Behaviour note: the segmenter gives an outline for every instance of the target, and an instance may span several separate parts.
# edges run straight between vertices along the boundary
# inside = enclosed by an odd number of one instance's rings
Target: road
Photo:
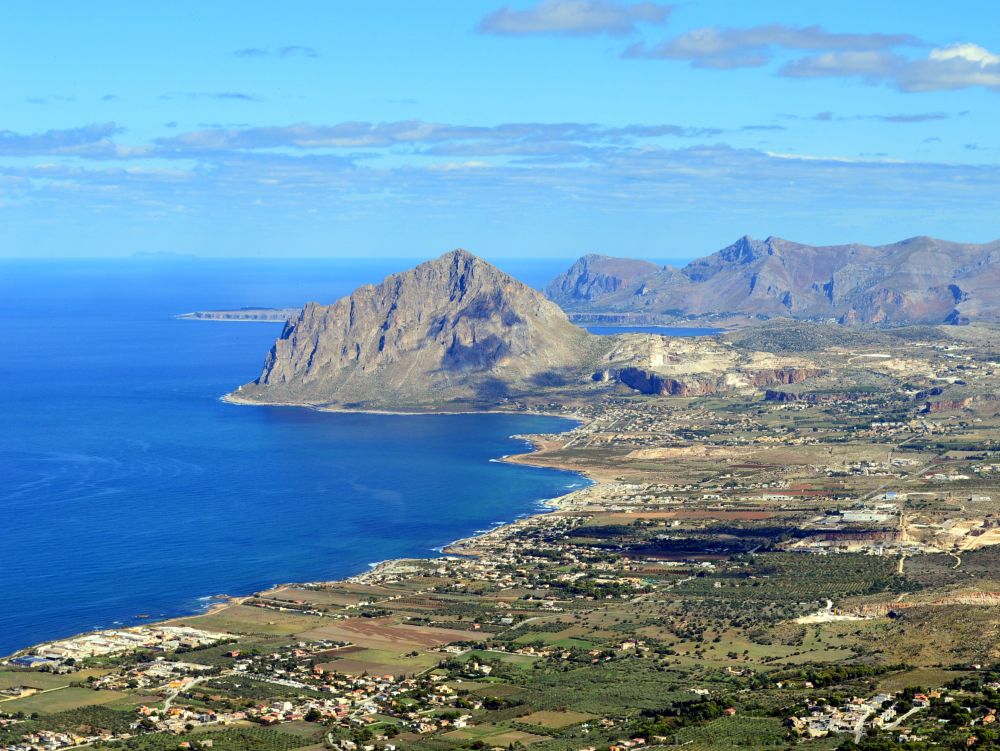
[[[911,716],[917,712],[921,711],[922,707],[913,707],[905,713],[892,722],[885,725],[883,729],[890,730],[894,729]]]
[[[854,738],[855,744],[859,744],[861,741],[864,734],[865,726],[868,719],[875,713],[873,711],[866,714],[859,719],[855,727]]]
[[[201,682],[211,677],[218,677],[216,676],[204,676],[195,678],[190,682],[183,685],[172,691],[166,698],[162,709],[165,711],[170,708],[172,702],[182,691],[186,691]]]

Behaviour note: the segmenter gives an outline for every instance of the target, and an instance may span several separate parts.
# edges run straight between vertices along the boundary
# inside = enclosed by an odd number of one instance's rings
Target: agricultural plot
[[[758,749],[769,749],[786,745],[785,733],[780,720],[773,718],[745,717],[737,715],[718,719],[701,726],[691,726],[678,730],[674,743],[696,751],[722,751],[726,749],[738,749],[742,751]]]
[[[35,671],[21,670],[13,670],[9,671],[0,671],[0,689],[6,689],[24,686],[39,689],[49,689],[68,685],[70,681],[67,677]]]
[[[483,635],[472,631],[400,624],[389,618],[355,618],[325,625],[303,632],[301,636],[307,639],[328,639],[346,641],[368,648],[401,651],[413,649],[428,649],[456,641],[481,639]]]
[[[571,711],[538,711],[517,719],[519,723],[542,726],[548,728],[560,729],[579,724],[594,719],[594,715]]]
[[[96,691],[89,689],[69,686],[65,688],[59,688],[46,691],[27,697],[5,702],[1,705],[4,712],[13,713],[17,712],[47,714],[52,714],[94,705],[107,704],[122,699],[125,695],[121,693],[112,691]]]
[[[237,634],[289,635],[309,630],[327,621],[321,617],[300,615],[288,611],[282,612],[270,609],[240,605],[230,605],[214,613],[192,618],[179,619],[171,623],[179,625],[188,625],[202,629]]]
[[[535,735],[525,731],[514,730],[501,726],[484,725],[475,728],[454,730],[444,734],[443,738],[462,743],[473,741],[481,741],[495,747],[510,747],[514,744],[528,745],[545,740],[544,736]]]
[[[925,689],[944,685],[971,674],[966,671],[960,671],[935,668],[919,668],[888,675],[879,681],[879,690],[887,692],[897,692],[908,688],[919,687]]]
[[[210,740],[212,751],[292,751],[296,749],[303,749],[315,745],[314,740],[268,728],[248,727],[178,736],[162,735],[148,735],[112,744],[95,744],[92,748],[101,750],[108,749],[116,749],[126,751],[175,751],[180,743]]]
[[[379,675],[407,676],[416,674],[432,668],[440,661],[440,655],[417,651],[401,653],[383,649],[361,649],[347,653],[343,658],[319,664],[320,668],[327,670],[353,674],[369,673]]]
[[[525,697],[529,706],[550,710],[571,710],[586,714],[631,716],[643,711],[661,708],[668,700],[689,698],[688,679],[684,673],[667,670],[645,662],[631,661],[626,662],[575,668],[567,671],[535,673],[525,677]]]

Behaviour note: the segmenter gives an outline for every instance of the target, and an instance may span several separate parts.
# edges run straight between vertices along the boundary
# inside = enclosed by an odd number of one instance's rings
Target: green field
[[[36,671],[25,671],[0,671],[0,689],[24,686],[41,689],[48,689],[68,685],[72,680],[76,680],[75,676],[71,679],[66,676],[62,676]]]
[[[288,635],[309,630],[330,621],[319,616],[308,616],[262,608],[239,605],[232,605],[211,614],[185,619],[179,619],[174,623],[188,625],[202,629],[238,634],[265,634]]]
[[[534,724],[549,728],[554,728],[558,729],[578,724],[594,719],[593,715],[570,711],[540,711],[518,718],[518,722],[526,724]]]
[[[17,712],[47,714],[52,714],[91,705],[107,704],[125,698],[125,694],[112,691],[94,691],[86,688],[68,687],[53,690],[27,697],[2,703],[3,711],[10,713]]]
[[[767,749],[787,745],[784,736],[784,729],[780,720],[772,718],[744,717],[737,715],[715,720],[704,725],[682,728],[676,735],[675,744],[696,751],[721,751],[725,749]]]

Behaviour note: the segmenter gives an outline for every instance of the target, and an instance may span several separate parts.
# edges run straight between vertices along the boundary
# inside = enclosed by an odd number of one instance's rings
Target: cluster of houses
[[[123,672],[113,672],[95,680],[91,684],[94,688],[116,690],[154,687],[169,690],[181,688],[185,685],[189,676],[205,675],[218,672],[218,668],[202,664],[157,658],[156,660],[145,662]]]
[[[860,734],[867,723],[878,726],[888,724],[896,718],[895,702],[891,694],[877,694],[866,700],[856,697],[837,707],[820,704],[810,706],[808,715],[801,717],[790,717],[789,722],[795,731],[801,735],[812,738],[821,737],[836,733],[845,733]]]
[[[85,735],[76,733],[43,730],[26,734],[20,742],[4,746],[5,751],[56,751],[60,749],[86,746],[100,741],[121,740],[129,738],[131,734],[114,735],[107,732],[101,734]]]
[[[426,679],[400,678],[393,676],[356,676],[324,674],[322,670],[316,670],[316,680],[310,685],[301,685],[330,696],[278,700],[248,708],[229,712],[171,706],[166,708],[145,705],[138,708],[136,727],[148,732],[166,732],[181,734],[197,727],[252,722],[266,726],[296,721],[328,721],[342,727],[362,728],[379,722],[379,717],[392,716],[401,720],[402,726],[418,734],[467,727],[470,714],[447,718],[433,717],[434,710],[449,707],[455,703],[456,691],[447,685],[443,676],[432,676]],[[282,678],[264,682],[287,684]]]
[[[911,716],[932,706],[932,702],[937,701],[946,704],[954,702],[954,697],[945,695],[940,690],[932,690],[925,693],[916,693],[904,703],[900,694],[877,694],[865,700],[855,697],[838,707],[820,704],[809,706],[809,715],[789,718],[789,723],[798,734],[805,737],[816,738],[838,733],[853,733],[858,737],[869,728],[894,729]],[[987,709],[978,723],[988,726],[997,722],[996,710]],[[901,741],[917,740],[914,736],[904,733],[899,736]]]
[[[114,655],[143,650],[158,652],[172,652],[182,649],[196,649],[234,638],[230,634],[211,632],[184,626],[156,625],[94,632],[59,641],[44,644],[34,647],[29,653],[16,656],[8,661],[12,666],[38,668],[71,667],[89,658]]]

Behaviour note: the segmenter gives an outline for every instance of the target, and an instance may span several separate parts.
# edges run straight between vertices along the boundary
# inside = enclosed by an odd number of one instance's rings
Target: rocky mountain
[[[646,262],[592,255],[583,257],[547,287],[547,296],[579,319],[653,321],[687,319],[719,320],[734,316],[770,318],[781,317],[814,320],[834,319],[851,326],[878,326],[920,323],[956,323],[1000,320],[1000,241],[981,245],[956,243],[919,236],[886,246],[849,245],[814,247],[771,236],[762,242],[747,236],[711,255],[689,263],[685,268],[661,267]]]
[[[615,258],[591,254],[582,257],[564,274],[553,281],[546,291],[549,297],[557,302],[570,301],[591,301],[598,300],[623,290],[633,288],[637,281],[658,273],[662,268],[650,262],[639,260]]]
[[[309,304],[287,324],[267,357],[261,376],[228,396],[232,402],[287,403],[381,409],[424,409],[452,404],[481,405],[492,403],[506,395],[535,391],[571,380],[587,380],[588,366],[609,344],[570,323],[563,311],[541,294],[464,250],[456,250],[402,273],[391,275],[378,285],[362,287],[331,305]]]

